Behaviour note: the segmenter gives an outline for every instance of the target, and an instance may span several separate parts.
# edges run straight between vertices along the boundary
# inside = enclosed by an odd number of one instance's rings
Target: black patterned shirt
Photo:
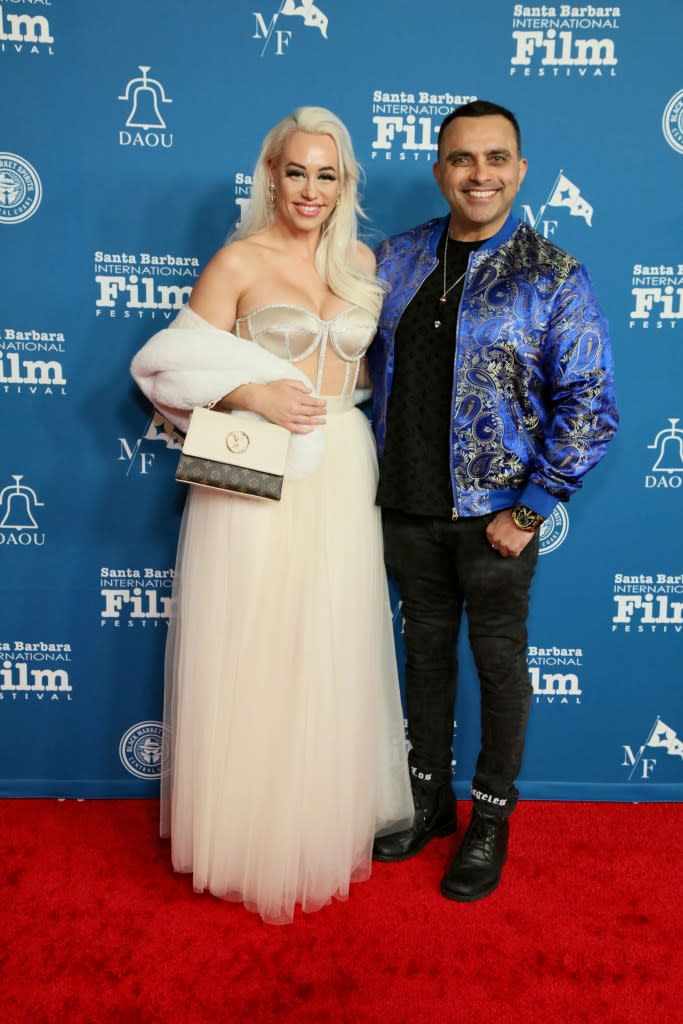
[[[455,339],[458,310],[463,288],[463,279],[448,292],[446,305],[438,303],[444,289],[443,263],[446,235],[445,230],[435,252],[439,263],[425,280],[401,316],[395,338],[395,370],[387,421],[386,443],[380,469],[377,504],[412,514],[450,518],[453,505],[449,452]],[[448,240],[446,287],[452,286],[465,272],[469,255],[483,243]]]

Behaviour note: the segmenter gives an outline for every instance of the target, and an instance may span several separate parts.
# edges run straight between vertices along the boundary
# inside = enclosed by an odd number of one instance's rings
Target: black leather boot
[[[507,855],[509,825],[508,820],[484,815],[474,807],[472,819],[459,850],[441,883],[441,893],[449,899],[465,902],[475,901],[488,895],[496,889],[500,882]]]
[[[373,859],[390,862],[405,860],[415,855],[433,838],[446,836],[456,831],[456,805],[454,795],[448,783],[438,787],[428,787],[411,777],[411,782],[415,811],[412,825],[405,830],[376,838],[373,847]]]

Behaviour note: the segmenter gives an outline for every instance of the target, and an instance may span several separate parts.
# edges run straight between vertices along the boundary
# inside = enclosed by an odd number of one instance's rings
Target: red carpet
[[[681,849],[683,804],[633,805],[522,803],[512,820],[510,857],[501,888],[486,900],[468,906],[441,898],[437,885],[453,844],[451,839],[434,842],[415,859],[396,865],[376,864],[371,881],[353,887],[350,899],[283,927],[266,926],[240,906],[192,893],[190,879],[171,872],[167,845],[155,839],[157,804],[145,801],[72,802],[0,800],[0,882],[2,886],[0,1021],[4,1024],[263,1024],[278,1022],[353,1024],[584,1024],[660,1024],[683,1021],[681,942]]]

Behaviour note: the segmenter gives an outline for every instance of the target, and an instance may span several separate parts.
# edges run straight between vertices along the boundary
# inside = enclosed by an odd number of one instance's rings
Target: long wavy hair
[[[241,222],[230,238],[234,240],[246,238],[271,225],[275,216],[273,207],[269,201],[269,163],[278,159],[288,135],[297,131],[331,136],[336,146],[339,164],[339,201],[324,223],[316,253],[316,267],[321,277],[336,295],[368,311],[376,318],[379,314],[384,293],[376,279],[349,265],[349,255],[358,239],[358,219],[365,216],[359,202],[357,189],[361,171],[354,154],[349,131],[338,117],[325,108],[307,106],[299,108],[281,121],[266,135],[253,173],[251,199],[244,207]]]

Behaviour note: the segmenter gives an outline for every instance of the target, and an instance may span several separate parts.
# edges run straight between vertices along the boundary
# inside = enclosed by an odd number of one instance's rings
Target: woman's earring
[[[271,207],[275,205],[276,193],[276,189],[275,184],[271,181],[268,185],[268,200]]]
[[[338,192],[335,205],[337,207],[339,207],[341,203],[342,197],[341,192]]]

